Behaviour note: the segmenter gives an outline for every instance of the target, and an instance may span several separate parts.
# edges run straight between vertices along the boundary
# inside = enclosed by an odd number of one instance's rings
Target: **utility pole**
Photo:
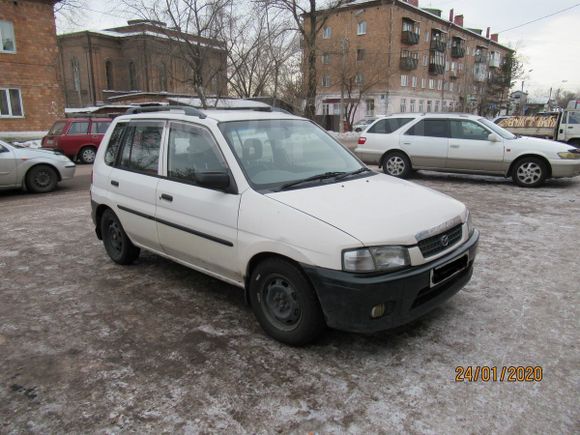
[[[344,91],[345,93],[344,85],[346,62],[346,53],[348,45],[348,40],[345,36],[341,40],[341,72],[340,76],[341,84],[340,111],[339,109],[339,133],[344,133],[344,117],[345,113],[344,100]]]

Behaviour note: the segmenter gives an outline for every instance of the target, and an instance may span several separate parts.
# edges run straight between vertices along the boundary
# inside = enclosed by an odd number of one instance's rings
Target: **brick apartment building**
[[[53,122],[64,114],[64,104],[58,71],[58,54],[54,10],[55,0],[0,0],[0,136],[11,136],[10,132],[37,131],[47,131]]]
[[[453,16],[452,10],[448,19],[443,19],[441,10],[419,7],[418,0],[383,0],[365,1],[357,0],[331,12],[317,39],[317,67],[319,82],[317,90],[317,114],[339,114],[341,86],[344,90],[346,110],[358,104],[356,112],[350,119],[355,121],[364,117],[402,112],[439,112],[444,111],[495,112],[508,103],[508,87],[503,61],[512,50],[499,44],[497,34],[483,34],[482,30],[464,28],[462,15]]]
[[[106,103],[109,97],[130,93],[145,93],[164,92],[182,94],[196,94],[193,82],[193,71],[186,60],[188,56],[188,47],[185,42],[178,42],[186,39],[193,43],[199,43],[204,67],[203,72],[207,95],[223,95],[226,90],[226,53],[222,43],[218,41],[183,33],[170,29],[163,23],[157,21],[139,20],[128,21],[128,25],[101,31],[85,31],[59,35],[58,42],[61,55],[61,65],[67,107],[83,107]]]

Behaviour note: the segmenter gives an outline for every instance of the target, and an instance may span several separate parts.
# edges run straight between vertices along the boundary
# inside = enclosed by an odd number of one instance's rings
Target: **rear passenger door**
[[[67,131],[63,136],[60,136],[59,143],[59,147],[64,153],[66,155],[75,158],[81,146],[82,146],[88,143],[89,135],[88,137],[89,121],[74,121],[71,122]]]
[[[227,165],[217,143],[209,129],[201,125],[183,122],[170,122],[163,177],[159,183],[158,188],[156,217],[160,242],[164,252],[197,268],[231,279],[239,281],[241,276],[236,258],[237,246],[237,224],[240,195],[229,193],[200,186],[197,182],[197,175],[201,173],[216,172],[228,172]]]
[[[153,250],[161,251],[155,220],[157,189],[159,182],[159,160],[165,122],[153,120],[136,120],[125,124],[119,141],[120,145],[114,158],[114,164],[109,174],[107,187],[110,194],[110,201],[126,232],[133,242]],[[104,162],[109,162],[111,158],[111,152],[115,152],[108,147]]]
[[[449,120],[437,118],[424,118],[407,129],[400,137],[401,149],[408,154],[414,167],[435,168],[440,169],[445,167],[447,158],[449,141]]]

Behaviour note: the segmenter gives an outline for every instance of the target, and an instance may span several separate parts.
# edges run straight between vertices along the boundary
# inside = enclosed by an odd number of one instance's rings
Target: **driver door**
[[[450,126],[451,137],[449,143],[449,150],[447,160],[447,168],[452,169],[468,171],[477,171],[499,173],[504,173],[505,169],[503,164],[504,152],[504,146],[502,138],[497,142],[491,141],[487,138],[492,132],[473,120],[465,119],[450,119]]]
[[[16,160],[13,151],[6,146],[0,144],[0,187],[5,187],[14,186],[16,183]]]

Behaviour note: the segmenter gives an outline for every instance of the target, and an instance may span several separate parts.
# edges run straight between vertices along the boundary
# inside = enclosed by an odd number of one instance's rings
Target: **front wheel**
[[[119,220],[112,210],[108,209],[103,212],[101,219],[101,233],[106,252],[113,261],[122,265],[128,265],[134,262],[138,257],[140,253],[140,249],[131,242],[124,230]]]
[[[408,157],[404,153],[400,152],[391,152],[384,157],[382,163],[382,168],[384,173],[398,178],[408,178],[410,174],[412,169],[411,164]]]
[[[547,176],[547,168],[545,163],[541,159],[533,157],[525,157],[518,161],[513,168],[512,176],[513,180],[518,186],[525,187],[537,187],[544,183]]]
[[[29,191],[36,193],[45,193],[50,192],[55,189],[58,182],[58,175],[55,169],[46,165],[38,165],[31,168],[26,175],[26,186]]]
[[[296,265],[283,259],[273,258],[264,261],[255,268],[251,275],[249,286],[250,300],[252,308],[262,328],[271,336],[281,342],[291,345],[303,345],[314,341],[324,329],[325,324],[322,312],[317,297],[311,284]]]

